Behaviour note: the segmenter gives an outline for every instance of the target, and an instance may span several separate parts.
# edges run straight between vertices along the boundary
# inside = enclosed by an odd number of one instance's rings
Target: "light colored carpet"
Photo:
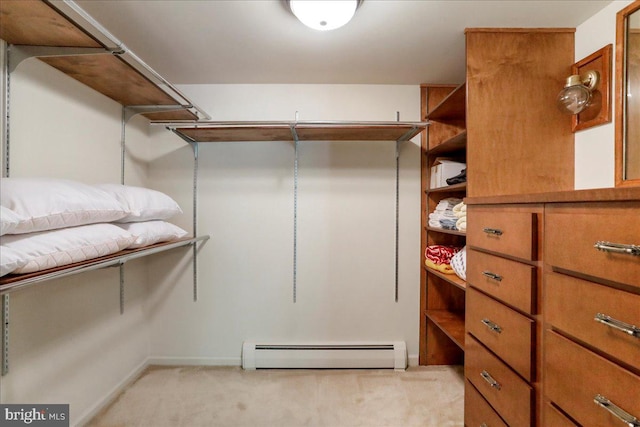
[[[96,416],[88,425],[92,427],[138,426],[143,427],[179,426],[236,427],[288,427],[311,426],[342,427],[360,426],[373,427],[394,427],[425,426],[442,427],[463,425],[463,373],[461,367],[432,366],[409,368],[405,373],[388,370],[267,370],[245,371],[238,367],[150,367],[109,406]]]

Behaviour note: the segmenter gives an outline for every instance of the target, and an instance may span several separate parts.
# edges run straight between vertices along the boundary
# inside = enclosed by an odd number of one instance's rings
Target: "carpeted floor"
[[[432,366],[409,368],[405,373],[388,370],[267,370],[245,371],[238,367],[150,367],[109,406],[96,416],[88,425],[92,427],[138,426],[143,427],[179,426],[236,427],[288,427],[311,426],[342,427],[358,426],[375,427],[442,427],[463,425],[463,375],[461,367]]]

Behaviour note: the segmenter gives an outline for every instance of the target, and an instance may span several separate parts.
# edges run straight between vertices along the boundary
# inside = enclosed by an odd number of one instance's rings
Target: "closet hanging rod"
[[[176,97],[182,100],[180,104],[185,105],[199,118],[203,118],[207,120],[212,118],[204,110],[195,104],[177,88],[158,73],[130,50],[118,39],[76,3],[72,0],[46,0],[45,2],[66,17],[80,29],[95,39],[107,49],[118,51],[117,55],[125,62],[149,80],[156,82],[158,87],[170,96]]]

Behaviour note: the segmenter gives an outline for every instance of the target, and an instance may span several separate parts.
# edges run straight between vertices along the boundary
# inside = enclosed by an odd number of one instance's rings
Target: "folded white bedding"
[[[130,249],[139,248],[162,242],[176,240],[185,237],[188,233],[176,225],[163,221],[157,221],[137,222],[122,224],[116,224],[120,227],[131,234],[135,240],[127,247]]]
[[[0,237],[1,250],[4,254],[6,248],[18,256],[16,268],[4,274],[11,272],[16,274],[29,273],[62,266],[112,254],[126,248],[135,241],[135,237],[121,228],[111,224],[92,224],[87,225],[43,232],[17,235],[7,235]]]
[[[124,217],[128,214],[117,200],[99,188],[70,180],[35,178],[1,178],[0,204],[22,218],[9,232],[15,234],[30,233],[89,224],[115,221]]]

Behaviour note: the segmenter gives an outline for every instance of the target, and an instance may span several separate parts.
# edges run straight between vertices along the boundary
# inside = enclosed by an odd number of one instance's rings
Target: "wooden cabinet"
[[[467,336],[467,352],[465,362],[465,375],[497,413],[509,425],[534,425],[536,406],[539,401],[539,360],[536,343],[540,336],[541,326],[538,303],[542,265],[539,241],[543,232],[543,205],[470,205],[468,209],[467,268],[466,330]],[[476,412],[485,410],[467,405],[464,419],[468,426],[478,416]],[[518,392],[491,385],[493,380],[501,384],[508,380]],[[481,420],[489,425],[489,420]]]
[[[422,253],[428,245],[443,245],[461,247],[465,245],[466,232],[429,227],[429,216],[441,200],[448,198],[464,198],[466,191],[466,182],[438,188],[430,188],[430,171],[436,159],[442,157],[466,163],[465,98],[465,84],[458,86],[433,86],[425,85],[421,86],[422,102],[422,118],[429,121],[430,125],[422,139],[422,230],[421,243]],[[444,274],[425,266],[423,257],[421,253],[420,359],[419,364],[462,364],[464,352],[464,315],[466,282],[454,274]]]
[[[567,76],[571,74],[571,66],[574,62],[574,29],[481,29],[466,29],[467,139],[467,157],[469,166],[467,196],[472,197],[521,194],[567,190],[574,190],[574,139],[569,118],[557,109],[554,101]]]
[[[591,190],[465,199],[468,205],[466,327],[465,373],[470,400],[465,403],[465,425],[493,425],[496,413],[506,425],[538,426],[623,425],[621,418],[640,417],[640,405],[637,396],[640,389],[640,326],[640,188]],[[522,382],[529,387],[531,401],[523,398]],[[519,408],[527,414],[514,419],[513,407]],[[485,228],[502,230],[497,235]]]
[[[640,224],[638,220],[640,201],[549,204],[545,209],[546,232],[545,239],[545,259],[549,267],[545,275],[544,307],[545,311],[544,352],[544,395],[548,402],[581,425],[616,426],[626,422],[629,426],[632,417],[640,417],[640,326]],[[571,235],[571,243],[567,244],[567,235]]]

